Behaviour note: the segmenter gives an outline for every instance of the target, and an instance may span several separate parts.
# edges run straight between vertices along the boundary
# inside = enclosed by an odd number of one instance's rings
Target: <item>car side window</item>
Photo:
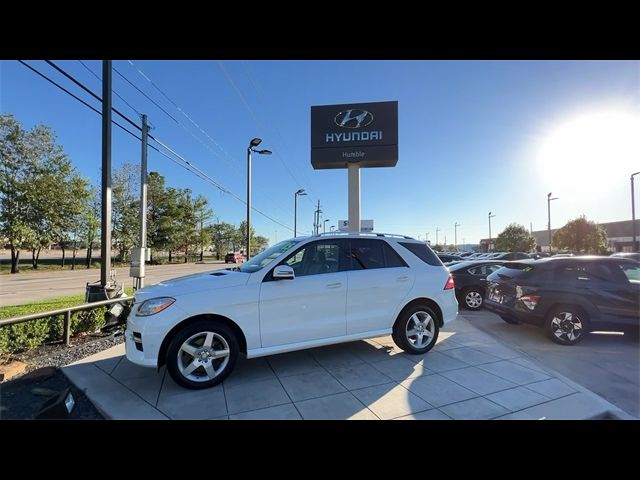
[[[310,243],[304,246],[287,258],[281,263],[291,266],[296,276],[298,277],[343,271],[346,269],[346,262],[347,258],[345,248],[346,242],[340,238],[336,240],[327,240]]]
[[[372,239],[351,239],[350,244],[350,270],[374,269],[383,268],[407,267],[407,265],[397,252],[386,242],[382,240]]]
[[[630,283],[640,284],[640,266],[631,264],[624,263],[618,265]]]

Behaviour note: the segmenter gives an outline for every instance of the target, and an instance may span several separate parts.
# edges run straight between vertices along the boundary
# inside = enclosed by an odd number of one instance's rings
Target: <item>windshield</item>
[[[270,263],[282,254],[289,250],[302,240],[291,239],[283,241],[272,246],[249,260],[236,269],[239,271],[246,273],[253,273],[261,269]]]

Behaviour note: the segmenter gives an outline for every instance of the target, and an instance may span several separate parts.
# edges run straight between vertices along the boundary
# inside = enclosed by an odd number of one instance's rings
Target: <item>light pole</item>
[[[303,190],[305,189],[300,189],[294,193],[294,239],[297,235],[297,196],[300,195],[307,195],[307,193]]]
[[[457,251],[457,227],[460,226],[462,226],[457,222],[455,222],[454,229],[454,240],[456,249]]]
[[[491,218],[495,217],[495,214],[492,215],[492,214],[491,210],[488,214],[489,228],[489,242],[487,250],[488,253],[490,250],[492,241],[491,234]]]
[[[438,234],[440,230],[438,226],[436,229],[436,247],[438,244]]]
[[[637,236],[637,230],[635,218],[635,206],[634,183],[634,176],[640,174],[640,170],[639,172],[633,173],[630,178],[631,186],[631,194],[632,216],[632,226],[633,232],[632,251],[636,252],[640,251],[639,250],[638,244],[636,240]]]
[[[326,233],[326,222],[330,221],[330,219],[325,219],[323,222],[323,233]]]
[[[246,259],[249,260],[250,256],[250,229],[251,207],[251,156],[252,152],[265,155],[269,155],[273,153],[269,150],[254,150],[262,141],[260,138],[253,138],[250,143],[247,149],[247,199],[246,228]]]
[[[551,246],[552,240],[551,233],[550,212],[550,202],[559,198],[557,197],[551,198],[552,193],[550,191],[547,196],[548,208],[548,235],[549,249],[549,253],[551,253]]]

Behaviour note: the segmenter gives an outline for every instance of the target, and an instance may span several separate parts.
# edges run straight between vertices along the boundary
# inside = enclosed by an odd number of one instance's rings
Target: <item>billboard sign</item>
[[[316,106],[311,106],[311,162],[314,169],[326,169],[347,168],[349,163],[358,163],[360,167],[394,167],[398,159],[398,101]]]

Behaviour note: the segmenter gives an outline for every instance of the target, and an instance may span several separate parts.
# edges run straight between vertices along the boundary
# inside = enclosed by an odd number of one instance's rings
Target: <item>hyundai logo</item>
[[[350,109],[348,110],[342,111],[335,116],[334,121],[338,126],[346,128],[359,128],[364,127],[372,123],[374,118],[372,114],[366,110],[356,109]]]

